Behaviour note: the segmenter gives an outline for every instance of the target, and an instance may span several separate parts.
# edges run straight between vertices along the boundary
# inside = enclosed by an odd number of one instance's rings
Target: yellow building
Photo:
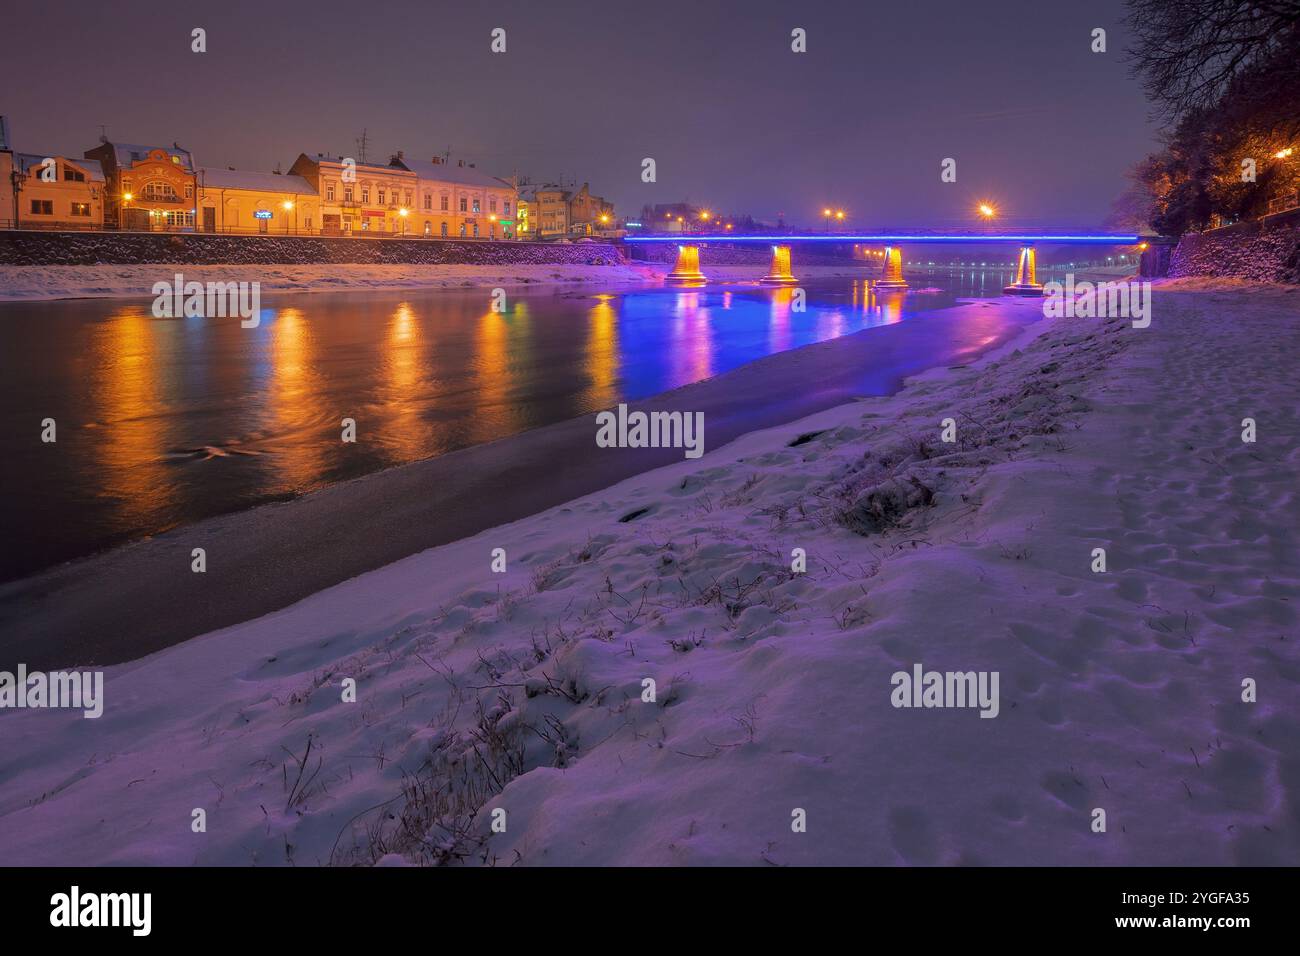
[[[415,203],[416,175],[406,170],[387,166],[356,163],[350,160],[317,153],[314,158],[302,153],[289,170],[290,175],[300,176],[317,192],[320,210],[320,230],[323,234],[398,236],[415,234],[410,213]]]
[[[300,175],[203,168],[197,172],[199,231],[209,232],[274,235],[311,234],[320,230],[321,220],[319,197],[313,185]]]
[[[416,202],[410,213],[413,235],[431,237],[507,239],[515,238],[518,231],[516,189],[512,184],[459,161],[453,164],[435,156],[431,161],[407,159],[400,150],[391,160],[392,167],[410,171],[418,178]]]
[[[91,160],[37,154],[13,153],[12,157],[13,167],[19,174],[16,211],[14,227],[28,229],[102,229],[104,218],[105,180],[99,163]]]
[[[135,230],[193,231],[195,224],[195,170],[192,153],[174,143],[171,148],[117,143],[102,139],[100,145],[85,152],[84,157],[101,163],[106,183],[105,224],[110,227]]]

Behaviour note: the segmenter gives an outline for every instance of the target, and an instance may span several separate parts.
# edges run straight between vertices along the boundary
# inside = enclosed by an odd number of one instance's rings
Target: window
[[[75,217],[87,217],[91,216],[90,203],[71,202],[71,215]]]
[[[432,211],[432,198],[433,198],[431,194],[426,193],[424,196],[424,211]]]
[[[64,177],[65,181],[70,181],[85,182],[85,174],[68,166],[64,165]]]
[[[489,211],[493,213],[497,212],[497,200],[495,196],[489,197]]]
[[[370,193],[369,188],[363,186],[361,193],[361,201],[364,203],[369,203],[370,199]]]
[[[448,235],[448,225],[446,221],[441,222],[441,236],[445,239]]]
[[[31,213],[35,215],[53,215],[53,204],[52,200],[41,200],[33,199],[31,202]]]
[[[155,181],[147,183],[142,191],[142,195],[146,200],[155,201],[178,202],[179,198],[171,184],[164,182]]]
[[[354,196],[353,188],[350,186],[344,187],[344,201],[349,203],[353,202]]]
[[[405,194],[405,206],[409,208],[412,204],[412,193],[408,190]]]
[[[479,226],[476,221],[473,226],[473,236],[478,238],[479,232]]]
[[[449,197],[445,194],[440,197],[440,210],[446,212],[449,208]]]
[[[504,200],[502,204],[502,210],[504,215],[510,215],[510,206],[511,204],[509,200]]]
[[[194,188],[192,184],[187,184],[185,187],[185,197],[188,199],[194,198],[193,197]]]
[[[381,188],[378,191],[378,201],[379,205],[385,205],[385,190]]]
[[[463,213],[467,211],[467,199],[464,197],[460,197],[459,202],[459,211]]]
[[[478,213],[481,211],[481,200],[476,197],[473,201],[473,212]]]
[[[335,184],[329,181],[326,185],[326,196],[327,200],[333,202],[335,199]]]
[[[304,218],[303,223],[306,230],[310,232],[313,227],[313,218],[309,216]]]
[[[463,238],[466,234],[466,226],[464,222],[461,222],[459,230],[459,235]],[[464,200],[461,201],[464,202]]]

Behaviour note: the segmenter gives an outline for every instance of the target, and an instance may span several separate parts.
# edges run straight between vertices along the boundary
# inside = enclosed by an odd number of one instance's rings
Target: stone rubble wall
[[[59,232],[0,230],[0,265],[219,264],[250,265],[372,264],[565,265],[617,265],[625,261],[619,247],[611,243],[553,243],[415,238],[405,239],[299,236],[237,236],[196,233]]]

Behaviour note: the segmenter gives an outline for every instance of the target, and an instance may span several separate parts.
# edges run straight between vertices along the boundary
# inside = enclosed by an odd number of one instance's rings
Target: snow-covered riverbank
[[[259,282],[264,298],[278,293],[399,290],[437,288],[454,289],[583,284],[613,285],[660,282],[672,266],[646,262],[621,265],[386,265],[357,264],[301,265],[192,265],[0,266],[0,302],[95,297],[150,297],[154,282],[171,282],[175,272],[182,272],[188,281],[232,281]],[[768,270],[764,266],[720,265],[706,270],[713,281],[755,281]],[[847,263],[843,266],[809,266],[800,270],[801,277],[818,278],[848,275],[867,277],[879,270]]]
[[[0,712],[0,841],[7,863],[317,864],[362,862],[862,864],[1294,864],[1300,857],[1300,656],[1297,645],[1300,430],[1294,371],[1300,358],[1300,290],[1260,288],[1156,294],[1150,329],[1119,320],[1061,320],[1037,324],[1021,342],[971,366],[926,373],[894,397],[846,404],[619,483],[613,488],[368,573],[276,613],[107,670],[103,717],[51,711]],[[924,670],[999,673],[999,710],[895,708],[892,675]],[[1242,443],[1245,417],[1257,421],[1258,441]],[[492,572],[495,548],[505,549],[506,572]],[[195,809],[206,812],[206,833],[192,832]],[[955,442],[940,440],[943,420],[954,420]],[[1257,686],[1257,702],[1242,702],[1244,680]],[[1106,549],[1106,571],[1094,572],[1096,548]]]

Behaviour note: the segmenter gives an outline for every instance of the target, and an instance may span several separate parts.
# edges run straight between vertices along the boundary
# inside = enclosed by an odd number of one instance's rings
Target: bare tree
[[[1300,0],[1128,0],[1129,15],[1125,18],[1133,39],[1126,51],[1134,63],[1134,71],[1143,81],[1147,92],[1170,119],[1220,101],[1236,78],[1252,73],[1265,75],[1291,89],[1300,73]]]

